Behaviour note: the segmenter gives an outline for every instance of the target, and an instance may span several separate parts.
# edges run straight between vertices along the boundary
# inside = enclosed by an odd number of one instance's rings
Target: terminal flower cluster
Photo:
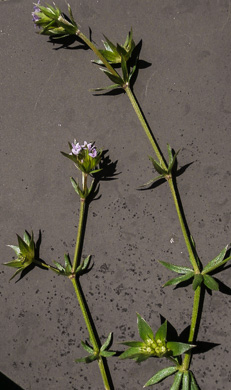
[[[72,148],[71,153],[69,154],[73,154],[77,156],[78,156],[82,154],[85,154],[85,151],[87,151],[89,156],[93,158],[97,157],[97,151],[94,145],[95,144],[89,143],[88,144],[85,140],[83,145],[81,145],[74,140],[74,143],[71,144]]]

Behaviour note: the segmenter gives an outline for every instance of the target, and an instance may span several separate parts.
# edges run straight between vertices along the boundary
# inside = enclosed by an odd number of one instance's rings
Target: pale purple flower
[[[78,142],[77,144],[75,140],[73,144],[72,142],[72,154],[77,155],[81,152],[82,148],[82,147]]]
[[[90,157],[95,158],[97,156],[97,152],[96,148],[92,147],[91,150],[88,149],[89,152],[88,153]]]
[[[83,149],[88,150],[88,155],[93,158],[95,158],[97,155],[97,151],[95,147],[94,148],[94,144],[90,143],[87,143],[87,141],[84,141],[84,144],[82,146]]]
[[[40,19],[36,13],[40,12],[40,8],[37,6],[40,4],[40,0],[39,0],[36,2],[38,3],[34,5],[34,11],[32,13],[32,18],[33,22],[36,22]]]

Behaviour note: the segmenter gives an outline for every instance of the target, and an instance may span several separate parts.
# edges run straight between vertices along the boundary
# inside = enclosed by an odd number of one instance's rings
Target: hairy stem
[[[89,337],[93,347],[95,353],[98,354],[100,349],[97,339],[92,326],[91,320],[89,316],[81,290],[79,283],[79,281],[75,279],[77,278],[72,278],[71,280],[81,309],[89,335]],[[103,381],[105,390],[111,390],[111,387],[109,383],[109,380],[105,366],[104,360],[100,355],[97,360]]]

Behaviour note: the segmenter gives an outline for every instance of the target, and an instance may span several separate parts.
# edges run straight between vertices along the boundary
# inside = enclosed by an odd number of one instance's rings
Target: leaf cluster
[[[192,279],[192,286],[194,291],[203,283],[208,289],[219,291],[219,284],[209,273],[216,271],[230,260],[231,256],[225,258],[226,252],[227,252],[228,244],[217,256],[206,265],[200,273],[196,273],[193,269],[183,266],[180,266],[169,263],[162,261],[158,261],[168,269],[181,275],[175,278],[171,279],[164,284],[164,286],[177,285],[186,281]]]
[[[96,350],[87,343],[86,343],[82,341],[81,342],[82,347],[89,353],[89,355],[81,358],[76,359],[75,361],[78,362],[90,363],[94,361],[99,359],[99,357],[103,357],[107,358],[112,356],[116,354],[116,352],[112,351],[109,350],[110,346],[112,342],[112,333],[109,333],[109,335],[104,343],[99,350]]]
[[[117,72],[113,73],[108,69],[100,68],[114,84],[107,87],[103,87],[94,89],[94,91],[99,91],[115,89],[120,88],[124,88],[129,85],[131,79],[136,69],[136,65],[138,57],[134,58],[134,65],[130,68],[129,60],[130,60],[135,47],[135,43],[133,39],[133,33],[131,29],[126,38],[125,45],[119,45],[121,44],[114,45],[106,36],[103,42],[105,50],[99,50],[100,54],[104,57],[109,64],[120,64],[122,71],[122,77]],[[92,62],[102,65],[104,63],[100,60],[93,60]]]
[[[25,232],[22,239],[18,234],[17,236],[18,242],[18,246],[12,245],[7,245],[14,250],[17,256],[18,257],[14,260],[9,262],[3,263],[5,265],[11,267],[18,268],[18,269],[15,273],[10,279],[11,280],[18,274],[26,268],[31,265],[35,257],[35,245],[33,233],[32,231],[31,236],[26,230]]]
[[[145,184],[144,186],[150,185],[157,181],[158,180],[165,178],[166,179],[169,177],[171,177],[173,169],[174,169],[176,161],[176,158],[179,152],[173,153],[173,151],[169,144],[167,144],[168,154],[169,159],[168,166],[165,168],[161,162],[158,162],[155,160],[150,156],[149,157],[150,161],[151,161],[156,172],[160,175],[156,177]]]
[[[57,273],[59,275],[61,275],[69,277],[73,275],[72,265],[70,259],[69,255],[65,254],[64,257],[64,266],[61,264],[55,261],[53,261],[56,267],[50,267],[50,269]],[[88,257],[84,259],[82,263],[78,266],[75,272],[75,275],[79,275],[87,271],[90,263],[91,258],[90,254]]]

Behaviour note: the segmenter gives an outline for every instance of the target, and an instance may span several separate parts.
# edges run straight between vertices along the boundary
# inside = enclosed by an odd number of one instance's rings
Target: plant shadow
[[[24,390],[23,388],[18,385],[14,382],[8,377],[1,372],[0,373],[0,382],[2,390]]]

